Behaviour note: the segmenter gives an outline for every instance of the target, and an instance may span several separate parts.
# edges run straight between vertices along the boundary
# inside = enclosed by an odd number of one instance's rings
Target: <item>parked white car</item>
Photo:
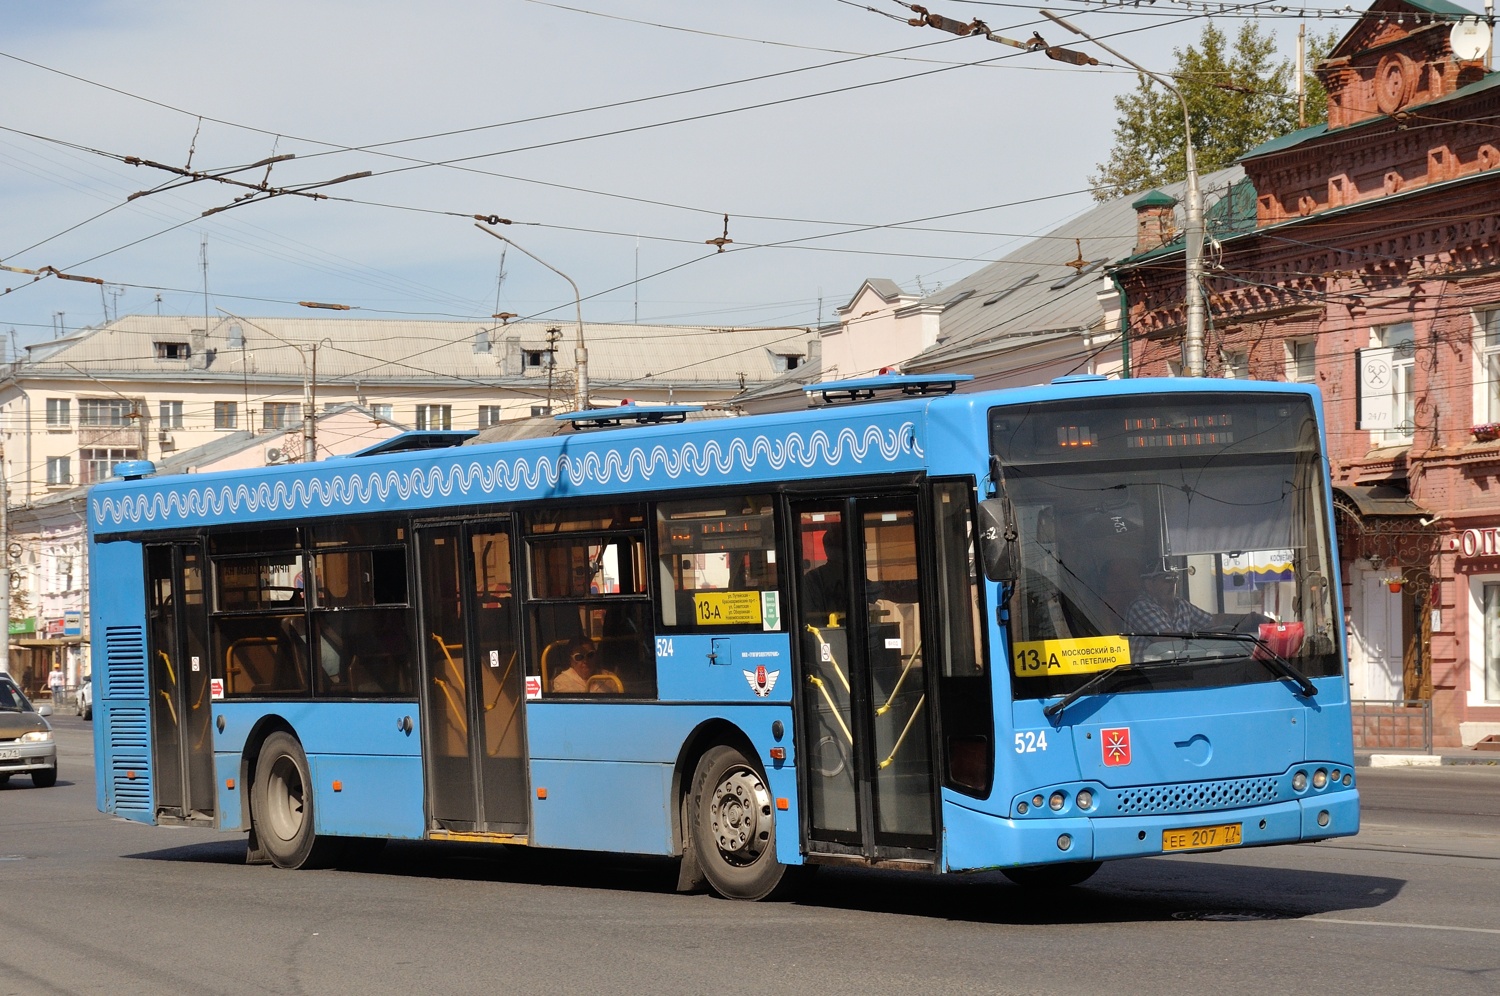
[[[86,720],[92,720],[92,685],[91,676],[84,676],[75,696],[76,714]]]

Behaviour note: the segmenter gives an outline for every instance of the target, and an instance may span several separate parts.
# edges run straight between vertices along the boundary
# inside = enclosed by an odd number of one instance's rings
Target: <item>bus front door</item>
[[[922,600],[920,591],[917,499],[915,495],[795,503],[799,563],[805,566],[798,585],[801,620],[801,705],[799,754],[806,789],[809,848],[814,851],[860,854],[869,859],[932,860],[936,850],[936,791],[929,727],[930,705],[923,659]]]
[[[154,804],[158,821],[212,821],[215,813],[215,789],[206,606],[204,596],[204,558],[200,544],[147,546],[147,568],[151,694],[151,731]]]
[[[528,789],[524,727],[524,670],[519,657],[509,526],[504,522],[426,525],[416,532],[419,554],[426,774],[430,830],[525,835],[529,824]]]

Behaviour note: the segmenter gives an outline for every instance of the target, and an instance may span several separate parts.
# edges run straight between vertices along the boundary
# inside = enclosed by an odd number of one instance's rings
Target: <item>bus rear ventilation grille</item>
[[[1207,811],[1273,802],[1278,798],[1278,780],[1270,777],[1259,777],[1184,784],[1121,789],[1117,794],[1117,812],[1122,815],[1140,815]]]

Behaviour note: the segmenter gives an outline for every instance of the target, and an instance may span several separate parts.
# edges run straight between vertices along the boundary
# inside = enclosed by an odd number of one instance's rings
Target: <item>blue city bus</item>
[[[1358,809],[1340,596],[1319,394],[1312,386],[1221,380],[1068,378],[1035,388],[960,394],[960,378],[894,376],[811,385],[807,411],[732,418],[638,405],[574,413],[507,440],[405,450],[398,444],[336,460],[231,472],[157,477],[150,462],[123,463],[88,496],[99,810],[143,823],[192,825],[248,834],[248,860],[288,868],[329,865],[396,839],[459,841],[681,857],[679,887],[756,900],[782,890],[799,867],[833,863],[940,873],[995,870],[1032,887],[1078,884],[1109,859],[1325,839],[1357,832]]]

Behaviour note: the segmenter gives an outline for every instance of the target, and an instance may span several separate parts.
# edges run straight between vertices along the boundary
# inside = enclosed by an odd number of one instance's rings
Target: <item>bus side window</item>
[[[657,509],[658,569],[660,580],[660,621],[663,628],[709,631],[782,629],[779,619],[766,620],[767,604],[779,607],[776,521],[770,496],[734,495],[713,499],[658,503]]]
[[[577,510],[570,518],[555,511],[528,523],[526,615],[530,634],[527,657],[527,673],[541,677],[543,696],[655,698],[657,690],[650,591],[642,517],[623,506],[599,510]],[[559,683],[559,677],[573,666],[571,652],[579,652],[578,674]]]

